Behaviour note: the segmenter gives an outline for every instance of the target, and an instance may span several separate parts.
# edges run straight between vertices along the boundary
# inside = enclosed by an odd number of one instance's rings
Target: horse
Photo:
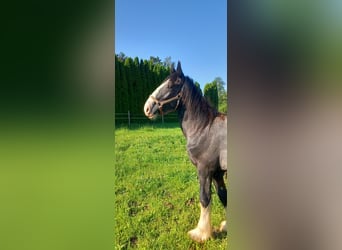
[[[221,113],[211,106],[202,94],[200,89],[194,84],[192,79],[184,75],[182,71],[180,62],[178,60],[177,69],[174,68],[174,64],[171,65],[170,75],[158,86],[148,98],[144,106],[144,113],[149,119],[154,120],[157,116],[173,112],[177,112],[181,129],[187,141],[187,152],[191,162],[196,166],[200,189],[199,195],[200,201],[200,215],[197,227],[189,231],[188,234],[192,240],[199,242],[204,242],[213,236],[210,213],[211,201],[211,186],[213,182],[218,196],[227,213],[227,189],[224,180],[225,173],[227,172],[227,115]],[[219,232],[227,232],[227,226],[226,219],[220,223]]]

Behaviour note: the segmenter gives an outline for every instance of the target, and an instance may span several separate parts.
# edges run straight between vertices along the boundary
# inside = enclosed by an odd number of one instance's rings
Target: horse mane
[[[183,102],[188,111],[194,116],[197,124],[202,128],[212,123],[217,116],[220,115],[216,108],[212,107],[195,84],[192,79],[185,75],[184,84],[183,97]]]

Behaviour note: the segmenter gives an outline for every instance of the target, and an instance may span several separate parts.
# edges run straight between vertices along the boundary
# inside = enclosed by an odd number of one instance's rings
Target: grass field
[[[196,243],[190,240],[186,233],[197,225],[200,212],[199,203],[199,188],[196,170],[188,158],[186,151],[186,142],[177,123],[165,126],[155,126],[137,127],[129,129],[125,128],[116,128],[115,133],[115,215],[115,249],[210,249],[214,250],[227,249],[227,237],[221,234],[203,244]],[[212,214],[212,225],[216,228],[225,217],[225,212],[218,199],[217,195],[213,193]]]

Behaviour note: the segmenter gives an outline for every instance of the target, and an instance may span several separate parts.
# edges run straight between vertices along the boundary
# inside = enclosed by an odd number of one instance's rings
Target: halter
[[[175,109],[173,111],[177,110],[177,109],[179,105],[180,100],[182,96],[183,90],[183,86],[179,93],[175,96],[171,98],[161,101],[158,100],[158,99],[151,95],[150,98],[154,100],[153,101],[158,105],[158,108],[161,114],[163,115],[164,113],[162,110],[163,105],[171,102],[175,100],[177,100],[177,103]]]

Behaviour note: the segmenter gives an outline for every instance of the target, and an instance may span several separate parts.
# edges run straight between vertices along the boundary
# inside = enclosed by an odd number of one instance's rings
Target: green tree
[[[148,93],[148,85],[146,73],[144,65],[144,62],[141,58],[140,61],[139,66],[141,85],[141,95],[143,100],[146,101],[146,100]]]
[[[210,82],[212,83],[207,83],[204,88],[204,96],[207,100],[211,106],[217,109],[218,109],[218,95],[217,86],[215,82]]]
[[[129,57],[128,56],[125,60],[124,65],[126,79],[128,99],[127,101],[128,105],[128,109],[131,113],[134,105],[133,95],[134,91],[133,82],[133,77],[132,73],[133,69],[133,59]]]
[[[226,85],[224,81],[220,77],[216,77],[213,82],[216,83],[217,87],[218,95],[218,109],[220,112],[227,113],[227,92],[224,87]]]
[[[198,88],[201,94],[202,96],[203,94],[200,86],[200,82],[199,84],[196,80],[194,84],[197,88]]]
[[[115,89],[115,112],[119,113],[120,111],[121,113],[122,106],[121,108],[120,96],[121,92],[120,94],[121,80],[120,82],[121,77],[120,66],[121,62],[119,62],[118,58],[115,54]]]
[[[143,115],[143,105],[146,99],[157,86],[169,75],[170,71],[169,67],[157,57],[152,57],[148,60],[139,59],[138,57],[133,58],[125,56],[123,52],[115,55],[115,109],[116,113],[125,113],[129,110],[132,115]]]
[[[141,80],[139,64],[139,58],[137,57],[135,57],[133,62],[131,74],[132,76],[132,97],[131,95],[132,101],[132,113],[140,113],[141,106],[143,105],[142,102],[142,91]]]
[[[118,101],[122,102],[121,103],[122,110],[119,112],[124,113],[126,113],[129,109],[129,94],[128,83],[126,75],[127,74],[123,63],[120,63],[120,73],[121,75],[119,89],[120,87],[120,95]]]
[[[143,66],[145,74],[146,88],[147,92],[151,92],[152,90],[152,77],[150,69],[149,61],[145,59],[143,62]]]
[[[117,59],[122,62],[124,62],[126,58],[126,55],[122,52],[121,52],[117,55]]]
[[[160,64],[162,62],[160,58],[158,57],[156,57],[150,56],[150,60],[152,63],[153,64]]]
[[[171,67],[172,63],[171,56],[169,56],[165,58],[163,64],[164,67],[169,68]]]

